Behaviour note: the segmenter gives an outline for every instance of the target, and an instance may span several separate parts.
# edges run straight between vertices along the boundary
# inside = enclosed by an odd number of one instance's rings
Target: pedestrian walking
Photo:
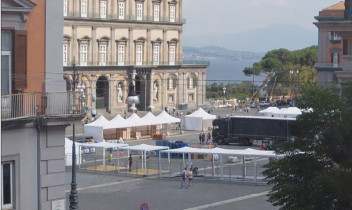
[[[205,137],[206,139],[205,134],[204,132],[202,135],[202,144],[206,143],[205,142]]]
[[[109,166],[112,162],[113,156],[111,151],[110,151],[108,159],[108,164]]]
[[[184,168],[184,169],[181,174],[181,182],[182,180],[180,188],[181,190],[183,187],[187,188],[187,181],[186,176],[187,172],[187,168]]]
[[[202,141],[202,133],[200,133],[199,136],[199,142],[201,145]]]
[[[193,168],[191,167],[189,171],[187,171],[187,172],[188,186],[187,184],[188,187],[192,185],[193,185],[193,171],[192,173]]]
[[[211,134],[212,133],[208,132],[206,144],[210,143],[211,139]]]
[[[133,161],[131,153],[128,159],[129,171],[131,171],[132,167],[132,163]]]

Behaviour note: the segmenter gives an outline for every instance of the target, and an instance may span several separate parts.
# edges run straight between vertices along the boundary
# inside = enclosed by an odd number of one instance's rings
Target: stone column
[[[178,91],[177,89],[178,96],[178,100],[177,102],[178,104],[183,103],[183,82],[184,84],[183,77],[183,72],[179,72],[178,79]]]
[[[163,47],[162,52],[162,60],[163,64],[167,65],[168,63],[168,59],[167,52],[168,54],[167,46],[168,48],[167,41],[167,30],[165,29],[163,29],[163,40],[162,45],[163,43],[162,49]]]
[[[80,64],[76,61],[78,60],[77,45],[78,47],[77,34],[77,26],[74,26],[73,24],[72,29],[72,35],[73,39],[72,44],[73,45],[72,48],[72,53],[73,57],[72,58],[72,62],[76,64]]]
[[[147,49],[146,48],[147,56],[147,65],[154,63],[151,61],[153,60],[151,55],[153,50],[151,46],[151,29],[149,28],[147,28],[147,39],[146,43],[147,41],[146,45]]]
[[[181,66],[182,62],[182,30],[179,30],[178,32],[179,42],[177,44],[178,51],[177,56],[177,61]]]
[[[111,39],[109,45],[110,43],[110,61],[111,65],[115,66],[117,65],[116,62],[116,52],[115,37],[115,27],[111,27]]]
[[[183,16],[183,10],[182,12],[183,4],[183,0],[179,0],[179,14],[178,12],[179,16],[179,19],[180,23]]]
[[[97,63],[97,50],[98,52],[97,48],[96,33],[96,26],[92,26],[92,43],[91,60],[93,66],[95,65],[99,65]]]
[[[135,80],[136,72],[133,72],[131,77],[131,81],[133,84],[136,91],[135,83]],[[136,109],[135,104],[131,104],[130,108],[128,109],[132,112]]]
[[[115,100],[114,94],[114,90],[116,89],[113,84],[114,84],[114,82],[112,78],[113,78],[113,74],[110,74],[109,85],[109,103],[108,103],[109,105],[108,110],[111,111],[112,111],[114,103],[113,103]]]
[[[153,85],[154,81],[153,76],[154,78],[154,74],[152,71],[149,76],[150,76],[149,87],[149,108],[148,106],[149,111],[153,111],[154,107],[153,104],[154,96],[154,92]],[[160,93],[161,88],[161,84],[160,83],[158,88],[160,89],[158,90]]]
[[[96,101],[95,101],[93,101],[93,97],[95,97],[95,100],[96,100],[96,84],[97,80],[96,79],[92,79],[91,82],[91,93],[92,99],[91,108],[97,109],[96,108]]]
[[[133,29],[131,26],[129,29],[129,65],[134,65],[135,61],[134,63],[133,54],[133,46],[134,48],[133,39]]]
[[[168,6],[169,5],[167,1],[165,0],[163,2],[164,6],[164,10],[163,8],[164,14],[164,21],[168,22],[169,21]]]
[[[202,83],[203,84],[202,87],[203,88],[202,95],[202,103],[200,104],[204,104],[206,99],[206,72],[202,72],[203,75],[202,80],[203,78]]]

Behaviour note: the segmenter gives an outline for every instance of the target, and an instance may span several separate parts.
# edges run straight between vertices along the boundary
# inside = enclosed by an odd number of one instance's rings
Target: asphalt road
[[[78,183],[79,209],[88,210],[106,209],[113,210],[138,210],[141,204],[145,202],[149,205],[149,209],[172,210],[179,210],[183,209],[192,210],[198,209],[247,210],[260,210],[266,210],[279,209],[267,202],[266,194],[270,190],[270,186],[264,185],[257,186],[253,185],[218,182],[208,182],[200,180],[195,180],[194,184],[188,188],[180,189],[181,180],[173,179],[143,178],[132,179],[134,178],[110,176],[94,174],[84,174],[78,173]],[[68,208],[69,185],[67,185],[66,202]],[[69,183],[71,173],[67,173],[67,183]]]

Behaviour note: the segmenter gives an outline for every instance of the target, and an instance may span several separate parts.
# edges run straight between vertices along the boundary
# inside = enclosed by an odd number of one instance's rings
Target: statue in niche
[[[158,101],[158,82],[156,81],[154,81],[153,86],[153,99],[154,101]]]
[[[118,103],[122,103],[123,101],[123,94],[122,85],[123,84],[119,83],[117,89],[117,101]]]

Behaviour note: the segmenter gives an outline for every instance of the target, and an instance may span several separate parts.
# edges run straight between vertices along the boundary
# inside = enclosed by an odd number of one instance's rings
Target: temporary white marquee
[[[295,107],[291,107],[278,109],[277,107],[268,107],[268,108],[259,112],[259,113],[264,115],[267,116],[282,117],[295,118],[300,115],[302,114],[302,112],[299,108]]]
[[[155,125],[162,124],[158,118],[150,112],[149,112],[144,116],[143,115],[142,119],[144,122],[148,122],[150,126],[151,125]]]
[[[177,118],[170,116],[164,109],[157,117],[157,118],[161,124],[166,124],[177,123],[181,121],[179,118]]]
[[[215,115],[212,115],[208,113],[201,108],[199,108],[199,109],[192,113],[192,114],[185,116],[185,129],[188,130],[193,130],[202,131],[203,129],[207,129],[208,127],[212,127],[212,121],[217,118],[216,117]]]
[[[122,116],[118,114],[119,115],[116,115],[113,119],[109,121],[104,124],[104,129],[113,129],[124,128],[131,127],[133,126],[131,122],[126,120]]]
[[[127,150],[128,152],[128,157],[131,150],[132,151],[142,152],[142,170],[144,170],[144,175],[146,172],[146,167],[147,167],[146,163],[147,157],[146,159],[147,153],[148,152],[153,151],[166,150],[170,148],[167,146],[156,146],[144,144],[140,144],[140,145],[131,146],[119,148],[122,150]],[[160,158],[160,155],[159,156]]]
[[[67,166],[71,166],[72,164],[72,147],[73,141],[67,138],[65,138],[65,165]],[[80,153],[79,148],[80,143],[75,143],[76,147],[75,148],[77,156],[76,157],[76,162],[77,164],[81,164],[81,156],[77,155]]]
[[[100,116],[98,119],[91,123],[87,124],[84,125],[84,135],[87,136],[93,136],[93,137],[97,143],[98,142],[104,141],[103,137],[103,133],[104,125],[108,123],[109,122],[104,116]]]
[[[143,126],[147,125],[147,122],[146,122],[139,117],[136,113],[134,113],[128,118],[127,118],[125,122],[130,124],[131,126],[129,127],[134,127]]]
[[[243,172],[242,173],[244,177],[245,175],[245,157],[250,157],[254,158],[255,181],[257,181],[257,175],[256,158],[257,158],[263,157],[261,158],[283,157],[283,155],[278,155],[273,151],[266,151],[251,149],[249,148],[244,150],[234,149],[226,149],[218,148],[209,149],[185,147],[184,147],[176,149],[172,149],[160,151],[162,153],[168,153],[168,158],[169,166],[170,168],[170,153],[182,153],[183,155],[183,162],[185,161],[184,156],[184,154],[188,154],[188,158],[190,162],[191,160],[191,155],[189,154],[202,154],[219,155],[220,157],[220,168],[221,178],[223,178],[223,160],[222,155],[228,155],[241,156],[242,160],[243,167],[242,168]],[[161,164],[160,155],[159,158],[159,168],[161,168]],[[161,177],[161,172],[159,169],[159,174]],[[214,158],[212,158],[213,163],[214,165]]]
[[[129,146],[128,144],[116,143],[111,143],[107,142],[103,141],[105,142],[93,143],[81,143],[79,146],[79,148],[84,147],[98,148],[102,148],[103,150],[103,166],[105,169],[106,171],[106,161],[105,163],[106,157],[105,159],[106,153],[105,155],[106,151],[104,150],[109,149],[117,148],[118,152],[120,148],[123,148]],[[82,149],[79,149],[79,153],[81,150]],[[119,164],[119,160],[118,158],[118,162]],[[81,156],[80,153],[79,156]],[[118,157],[120,156],[118,155],[117,155]]]

